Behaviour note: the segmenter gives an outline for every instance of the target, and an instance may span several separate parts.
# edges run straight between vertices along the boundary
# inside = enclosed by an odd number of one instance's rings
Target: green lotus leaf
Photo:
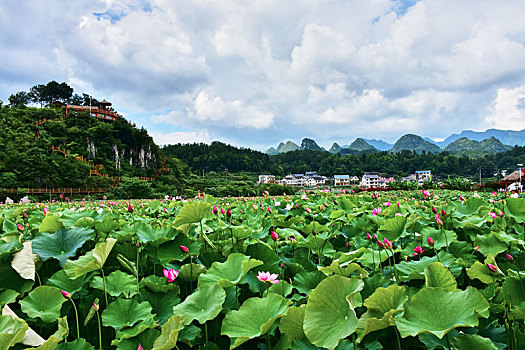
[[[222,323],[221,334],[229,337],[231,341],[230,349],[235,348],[249,340],[262,335],[266,333],[277,319],[285,315],[289,309],[288,300],[274,293],[269,293],[267,297],[263,298],[252,297],[246,300],[241,306],[238,311],[230,310],[226,315]]]
[[[155,314],[155,319],[159,325],[163,325],[173,314],[173,307],[180,303],[180,298],[177,292],[163,293],[149,293],[140,293],[144,300],[146,300],[151,305],[152,309],[152,313]]]
[[[184,302],[173,307],[173,314],[178,315],[184,318],[184,325],[188,325],[195,319],[201,324],[216,317],[222,309],[222,305],[226,299],[226,294],[223,288],[216,284],[214,285],[208,285],[203,287],[199,287],[199,289],[187,297]]]
[[[156,329],[148,329],[140,333],[137,337],[124,339],[119,342],[117,349],[120,350],[137,350],[139,344],[145,349],[153,349],[153,345],[157,338],[160,336],[161,332]]]
[[[424,271],[427,266],[431,263],[435,262],[439,262],[437,256],[427,257],[425,256],[418,260],[407,261],[403,261],[397,264],[396,265],[396,269],[399,280],[402,282],[414,279],[425,279]],[[459,275],[463,268],[460,264],[456,263],[456,258],[450,254],[443,251],[438,253],[440,262],[444,264],[454,275]]]
[[[149,303],[147,302],[138,303],[135,299],[123,299],[119,298],[109,304],[105,310],[103,311],[101,316],[103,325],[107,327],[111,327],[118,331],[125,327],[131,327],[141,320],[144,320],[151,316],[152,309]]]
[[[67,321],[67,317],[63,317],[58,319],[58,330],[53,334],[39,346],[35,348],[30,348],[33,350],[52,350],[56,349],[59,343],[65,338],[66,338],[69,333],[69,327]]]
[[[467,274],[470,279],[477,279],[486,284],[492,283],[502,278],[499,274],[492,272],[486,265],[476,261],[471,267],[467,269]]]
[[[103,222],[98,222],[95,224],[95,228],[99,234],[100,233],[101,233],[106,235],[116,230],[120,227],[116,220],[110,217],[106,217],[101,221]]]
[[[174,314],[162,327],[161,334],[156,340],[153,345],[153,350],[170,350],[176,347],[177,340],[179,332],[183,329],[183,318]]]
[[[250,244],[247,249],[246,252],[247,255],[255,259],[262,261],[263,265],[259,267],[260,270],[265,271],[269,271],[277,266],[279,262],[279,258],[275,251],[268,244],[264,243],[258,243],[254,244]]]
[[[312,290],[317,287],[319,283],[328,277],[320,271],[314,271],[312,272],[302,272],[295,275],[292,285],[301,293],[308,294]]]
[[[46,284],[52,286],[58,287],[60,289],[68,292],[73,295],[83,289],[84,284],[89,279],[85,275],[79,278],[73,279],[68,278],[68,277],[64,270],[60,270],[54,274],[47,280]]]
[[[32,318],[39,318],[46,323],[51,323],[56,321],[60,316],[60,312],[62,305],[66,300],[61,293],[59,288],[51,286],[39,286],[29,293],[20,303],[22,311]]]
[[[305,310],[304,325],[303,327],[305,335],[312,344],[332,350],[337,346],[340,340],[351,334],[356,330],[358,322],[355,312],[352,305],[353,301],[353,295],[361,290],[364,285],[363,281],[358,279],[351,279],[340,276],[330,276],[323,280],[319,284],[310,294]]]
[[[424,242],[427,242],[427,237],[431,237],[435,243],[434,247],[438,250],[446,247],[448,242],[449,247],[452,242],[457,242],[457,235],[454,231],[437,229],[427,226],[421,232]]]
[[[499,348],[489,339],[481,336],[477,334],[462,334],[458,336],[453,338],[452,337],[450,342],[454,349],[461,350],[469,350],[473,349],[480,350],[496,350]]]
[[[156,293],[164,293],[175,292],[177,295],[180,291],[180,287],[173,283],[168,282],[168,280],[164,277],[151,275],[143,279],[142,279],[140,283],[143,284],[153,292]]]
[[[285,281],[281,280],[279,283],[273,284],[269,287],[269,291],[280,295],[285,297],[292,293],[293,288],[291,284]]]
[[[22,244],[18,238],[18,237],[11,236],[9,237],[3,237],[0,241],[0,257],[7,256],[11,256],[12,252],[20,250],[23,247]]]
[[[34,283],[34,281],[30,280],[25,280],[11,267],[9,263],[0,264],[0,288],[5,289],[11,289],[23,294],[31,290]]]
[[[177,233],[176,229],[166,227],[159,229],[152,228],[151,226],[146,224],[141,223],[136,226],[136,234],[140,241],[144,243],[153,244],[151,245],[157,246],[174,238]]]
[[[58,344],[56,348],[54,349],[59,350],[93,350],[94,348],[93,346],[84,339],[83,338],[79,338],[72,342]]]
[[[362,266],[364,266],[374,270],[378,267],[379,261],[383,262],[388,259],[387,253],[383,250],[384,251],[378,251],[362,247],[358,249],[358,250],[342,254],[339,258],[335,260],[341,265],[348,262],[360,262]]]
[[[10,316],[0,315],[0,349],[8,349],[12,346],[22,341],[25,333],[29,327],[26,322],[20,319],[15,319]]]
[[[119,270],[113,272],[106,277],[106,290],[109,295],[116,297],[122,295],[126,298],[130,298],[137,294],[137,284],[135,277]],[[91,281],[90,286],[93,288],[104,290],[104,282],[100,276],[97,276]]]
[[[201,333],[202,333],[201,328],[196,326],[192,324],[193,325],[186,326],[181,330],[178,336],[178,341],[182,343],[187,344],[190,349],[195,342],[197,338],[202,336]]]
[[[6,233],[14,233],[18,232],[17,225],[13,222],[7,218],[7,214],[4,219],[2,224],[3,232]]]
[[[64,225],[60,219],[55,215],[51,214],[47,214],[44,218],[40,224],[39,228],[39,232],[43,233],[41,232],[53,233],[57,231],[63,227]]]
[[[280,331],[287,336],[292,339],[302,339],[306,337],[303,328],[305,312],[305,306],[304,304],[299,307],[295,306],[290,307],[287,314],[281,318],[279,326]]]
[[[178,277],[185,281],[197,281],[200,274],[205,273],[207,269],[203,266],[199,264],[193,263],[190,264],[186,264],[180,267]]]
[[[452,215],[452,216],[460,218],[465,217],[469,217],[475,214],[477,214],[481,207],[487,207],[487,203],[480,198],[472,197],[465,200],[464,204],[458,203],[456,209]]]
[[[490,315],[489,310],[489,304],[482,294],[478,292],[475,288],[469,286],[465,291],[455,289],[452,293],[441,288],[424,288],[414,295],[408,304],[405,304],[404,313],[396,316],[396,325],[402,337],[412,336],[416,336],[422,333],[430,333],[441,339],[450,331],[458,327],[475,327],[479,324],[478,315],[485,318]]]
[[[248,271],[263,264],[263,262],[255,259],[251,259],[247,256],[240,253],[234,253],[229,255],[227,261],[223,263],[218,262],[214,262],[205,274],[200,274],[198,281],[198,288],[217,283],[224,288],[236,285],[241,281]]]
[[[425,278],[425,287],[439,287],[444,289],[448,291],[454,291],[457,287],[456,281],[453,275],[442,263],[438,262],[434,262],[429,264],[424,270]]]
[[[178,214],[173,224],[174,227],[178,227],[182,225],[187,224],[197,223],[204,219],[209,212],[211,208],[211,204],[206,202],[194,202],[192,203],[186,203],[182,208]]]
[[[87,273],[100,269],[103,266],[113,247],[117,241],[113,238],[109,238],[104,242],[98,243],[93,250],[82,256],[76,260],[67,260],[64,266],[64,270],[69,278],[77,278],[86,274]]]
[[[474,246],[479,246],[478,252],[479,251],[485,256],[492,254],[496,257],[498,254],[507,250],[507,244],[499,240],[497,235],[493,232],[489,233],[491,234],[485,235],[477,235],[474,241]]]
[[[525,287],[520,279],[515,277],[507,277],[503,283],[501,289],[502,294],[509,303],[510,301],[511,311],[512,311],[510,316],[515,319],[521,319],[525,318],[525,311],[523,302],[525,301]]]
[[[505,201],[505,215],[514,218],[518,223],[522,223],[525,222],[525,199],[523,198],[507,198]]]
[[[32,245],[32,241],[27,241],[23,243],[23,248],[19,251],[13,255],[13,259],[11,263],[12,268],[17,271],[20,276],[25,279],[31,280],[35,281],[35,262],[33,258]]]
[[[51,258],[56,258],[60,263],[63,267],[69,257],[75,256],[77,250],[86,242],[94,237],[94,230],[83,228],[61,228],[54,233],[42,233],[33,240],[33,251],[41,257],[44,261]]]
[[[70,211],[64,212],[64,214],[60,217],[60,221],[62,221],[66,227],[78,226],[82,226],[89,222],[89,226],[93,227],[96,222],[102,222],[107,214],[105,213],[99,213],[94,210],[86,210],[80,212]],[[81,220],[85,218],[88,218],[88,220]]]
[[[150,329],[157,327],[157,325],[154,320],[153,315],[149,314],[143,321],[137,323],[130,327],[125,326],[120,329],[116,332],[115,339],[112,340],[111,345],[116,346],[120,345],[121,342],[127,339],[135,338],[144,332]]]
[[[1,309],[4,305],[9,304],[15,301],[19,294],[18,292],[10,289],[7,289],[0,291],[0,307]]]
[[[368,310],[359,319],[357,331],[359,337],[360,342],[368,333],[390,327],[391,326],[395,326],[395,315],[403,309],[403,304],[408,298],[405,287],[396,285],[391,285],[386,288],[378,288],[370,297],[365,300],[364,305]]]
[[[181,261],[188,258],[188,254],[199,255],[202,244],[202,241],[196,241],[189,239],[186,235],[180,234],[174,239],[161,245],[157,248],[156,256],[162,265],[165,265],[175,260]],[[183,252],[180,247],[180,245],[186,246],[190,251],[187,253]]]
[[[333,261],[330,266],[321,268],[320,270],[327,275],[333,275],[331,274],[339,275],[345,277],[350,277],[351,275],[355,275],[359,278],[364,278],[368,277],[368,273],[359,265],[356,263],[344,263],[343,265],[339,265],[338,261]]]
[[[380,240],[384,237],[389,240],[394,241],[398,239],[402,236],[405,231],[405,228],[407,220],[404,216],[396,216],[393,218],[387,219],[380,227],[377,236]]]

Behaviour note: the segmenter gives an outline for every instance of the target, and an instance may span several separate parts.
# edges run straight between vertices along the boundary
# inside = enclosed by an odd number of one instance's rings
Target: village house
[[[305,174],[290,174],[281,179],[279,183],[285,185],[297,187],[312,186],[324,185],[328,179],[327,177],[321,176],[316,173],[318,172],[308,172]]]
[[[259,179],[258,183],[264,184],[275,183],[276,183],[276,177],[273,175],[259,175]]]

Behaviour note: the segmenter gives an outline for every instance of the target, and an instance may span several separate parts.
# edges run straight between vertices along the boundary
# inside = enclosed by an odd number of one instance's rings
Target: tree
[[[52,81],[45,85],[44,94],[44,100],[49,104],[56,102],[67,102],[72,96],[74,90],[67,84],[65,82],[59,83],[55,81]]]
[[[31,88],[29,94],[30,98],[33,103],[39,103],[42,108],[45,101],[45,91],[46,87],[42,84],[39,84],[32,87]]]
[[[10,106],[15,107],[19,107],[24,106],[30,102],[30,98],[28,94],[23,91],[21,91],[16,93],[9,96],[9,102]]]

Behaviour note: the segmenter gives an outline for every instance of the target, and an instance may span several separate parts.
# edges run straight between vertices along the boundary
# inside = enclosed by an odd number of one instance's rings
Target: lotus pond
[[[293,196],[219,199],[208,197],[200,201],[58,202],[1,205],[0,210],[0,307],[0,349],[226,349],[230,348],[257,349],[525,349],[525,280],[523,250],[525,242],[525,200],[496,193],[481,194],[440,191],[433,193],[419,191],[338,195],[321,192]]]

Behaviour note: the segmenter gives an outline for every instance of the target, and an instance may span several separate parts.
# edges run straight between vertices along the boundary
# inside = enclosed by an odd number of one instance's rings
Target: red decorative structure
[[[114,112],[109,110],[109,108],[112,104],[108,101],[104,100],[98,103],[98,107],[94,106],[84,106],[70,105],[66,105],[66,116],[68,116],[71,111],[78,111],[83,112],[88,111],[91,116],[101,120],[105,120],[113,122],[118,118],[118,114]]]

